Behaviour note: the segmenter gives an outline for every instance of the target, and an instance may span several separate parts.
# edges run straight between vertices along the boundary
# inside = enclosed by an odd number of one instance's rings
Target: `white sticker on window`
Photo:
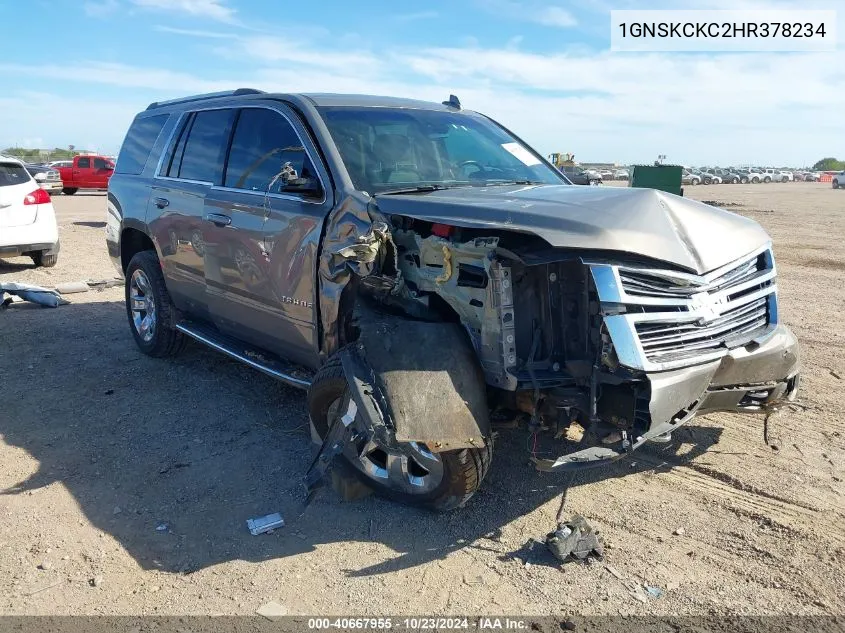
[[[524,164],[528,166],[540,165],[541,161],[521,145],[515,142],[502,144],[502,147],[509,152]]]

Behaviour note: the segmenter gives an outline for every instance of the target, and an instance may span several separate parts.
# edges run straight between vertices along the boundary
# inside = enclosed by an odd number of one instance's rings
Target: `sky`
[[[0,0],[0,147],[76,147],[116,154],[133,116],[152,101],[247,86],[277,92],[336,92],[377,94],[441,101],[456,93],[465,108],[482,112],[504,124],[543,154],[572,151],[579,162],[649,163],[665,153],[668,162],[692,165],[738,165],[807,166],[826,156],[845,157],[845,5],[836,17],[841,38],[836,51],[805,53],[631,53],[610,51],[611,9],[749,9],[764,17],[768,9],[835,9],[842,1],[788,0],[577,0],[429,0],[425,2],[358,0],[316,0],[308,4],[267,0]]]

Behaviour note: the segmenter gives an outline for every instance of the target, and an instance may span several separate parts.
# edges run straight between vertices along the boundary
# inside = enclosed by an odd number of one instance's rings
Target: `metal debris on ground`
[[[565,563],[571,560],[584,560],[591,555],[600,560],[603,556],[603,548],[598,538],[598,534],[581,515],[574,515],[570,521],[558,523],[557,529],[546,536],[546,546],[556,558]]]
[[[6,294],[19,297],[25,300],[48,307],[55,307],[69,303],[67,300],[63,299],[57,291],[29,284],[10,282],[0,284],[0,304],[7,305],[4,296]]]
[[[162,532],[166,531],[170,528],[169,527],[166,523],[163,523],[158,525],[155,529],[156,529],[156,531]]]
[[[653,598],[659,598],[664,595],[664,591],[660,587],[650,586],[644,586],[645,589],[649,596]]]
[[[61,294],[67,294],[88,292],[89,288],[88,284],[84,282],[66,282],[55,285],[55,290]]]
[[[280,513],[274,513],[265,516],[247,520],[247,525],[251,534],[254,536],[266,533],[270,533],[276,529],[284,526],[284,521]]]
[[[116,279],[104,280],[89,280],[86,282],[89,287],[96,290],[101,291],[107,288],[115,287],[124,285],[124,280],[115,278]]]

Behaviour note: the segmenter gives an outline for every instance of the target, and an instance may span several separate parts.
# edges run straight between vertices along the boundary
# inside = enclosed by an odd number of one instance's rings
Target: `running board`
[[[307,370],[286,362],[271,353],[251,347],[236,339],[220,332],[215,327],[200,323],[184,321],[176,325],[176,329],[198,341],[230,357],[264,373],[290,386],[306,390],[311,386],[310,374]]]

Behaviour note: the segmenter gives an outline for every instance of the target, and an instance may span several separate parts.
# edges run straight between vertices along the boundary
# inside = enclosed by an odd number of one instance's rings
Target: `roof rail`
[[[238,96],[257,94],[264,94],[264,91],[250,88],[240,88],[235,90],[223,91],[196,95],[164,101],[153,102],[146,108],[149,110],[173,105],[223,97]]]

